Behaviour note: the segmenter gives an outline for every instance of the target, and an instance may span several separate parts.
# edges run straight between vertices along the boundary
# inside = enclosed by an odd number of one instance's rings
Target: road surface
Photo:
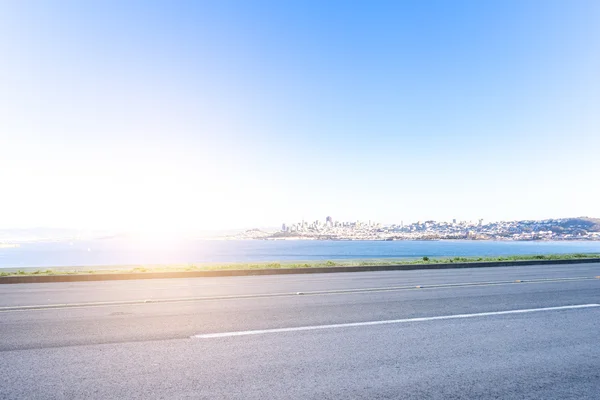
[[[600,389],[600,264],[584,264],[421,271],[406,271],[155,280],[0,285],[0,399],[338,399],[342,398],[385,399],[463,398],[598,399]]]

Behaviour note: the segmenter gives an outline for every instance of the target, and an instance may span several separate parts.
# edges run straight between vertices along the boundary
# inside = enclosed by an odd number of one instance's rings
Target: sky
[[[594,0],[410,1],[75,1],[7,0],[0,3],[0,228],[47,227],[156,231],[180,231],[277,226],[305,219],[366,220],[393,223],[427,220],[514,220],[581,216],[600,217],[600,3]]]

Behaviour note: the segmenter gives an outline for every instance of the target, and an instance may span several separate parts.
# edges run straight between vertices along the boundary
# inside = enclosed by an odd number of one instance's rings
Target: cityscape
[[[483,218],[476,221],[458,221],[454,219],[449,222],[440,222],[431,220],[414,222],[409,224],[383,224],[372,221],[361,221],[347,222],[334,220],[330,215],[323,220],[316,220],[311,222],[303,221],[290,224],[284,223],[277,232],[268,232],[257,229],[248,230],[231,238],[236,239],[291,240],[384,240],[388,241],[399,240],[502,240],[506,241],[559,240],[600,240],[600,219],[584,217],[538,220],[505,221],[484,223]]]

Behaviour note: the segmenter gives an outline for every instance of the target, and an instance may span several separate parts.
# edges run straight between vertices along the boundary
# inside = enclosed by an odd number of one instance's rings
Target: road
[[[584,264],[424,271],[405,271],[156,280],[0,285],[0,399],[340,399],[425,399],[499,398],[530,399],[597,399],[600,391],[600,264]]]

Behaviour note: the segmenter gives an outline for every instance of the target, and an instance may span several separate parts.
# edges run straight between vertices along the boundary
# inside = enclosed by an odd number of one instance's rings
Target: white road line
[[[581,305],[576,305],[528,309],[511,310],[505,311],[489,312],[469,314],[463,314],[440,316],[377,321],[337,324],[297,327],[255,330],[203,334],[195,335],[190,338],[198,339],[206,339],[239,336],[256,335],[274,333],[281,333],[327,329],[332,329],[354,327],[395,324],[430,321],[481,317],[512,314],[518,314],[535,312],[565,310],[600,307],[600,304],[585,304]]]
[[[381,287],[340,289],[313,291],[305,291],[227,295],[220,295],[176,298],[155,298],[114,301],[83,302],[79,303],[49,304],[6,306],[0,306],[0,313],[19,311],[32,311],[107,306],[126,306],[183,302],[204,301],[214,301],[264,299],[278,297],[295,297],[300,293],[306,296],[314,296],[390,292],[396,291],[470,287],[535,284],[558,282],[566,282],[590,280],[598,280],[598,277],[574,277],[570,278],[546,278],[534,280],[523,279],[519,280],[488,282],[471,282],[442,284],[397,286]]]

